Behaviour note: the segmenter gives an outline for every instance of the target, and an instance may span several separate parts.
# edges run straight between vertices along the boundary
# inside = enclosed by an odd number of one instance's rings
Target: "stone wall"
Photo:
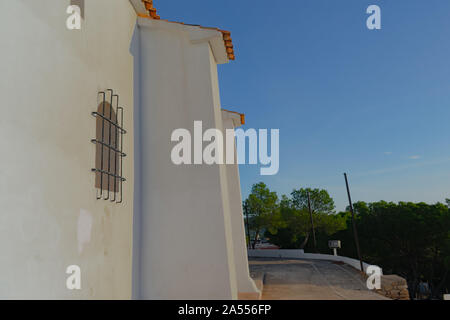
[[[381,289],[375,291],[382,295],[394,300],[410,300],[407,283],[405,279],[396,275],[383,275],[381,278]]]

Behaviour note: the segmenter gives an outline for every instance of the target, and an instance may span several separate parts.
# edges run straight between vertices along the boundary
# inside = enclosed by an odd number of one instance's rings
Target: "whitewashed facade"
[[[77,299],[229,299],[256,297],[258,292],[249,276],[248,271],[237,166],[215,165],[176,166],[170,161],[171,133],[176,128],[191,129],[195,120],[202,120],[204,127],[219,128],[240,125],[235,121],[230,124],[227,112],[221,110],[216,64],[229,62],[229,56],[221,31],[148,18],[148,8],[139,0],[85,0],[81,30],[67,30],[66,25],[68,0],[2,0],[0,4],[0,93],[2,97],[0,126],[0,298]],[[124,117],[123,153],[123,203],[96,199],[98,190],[95,186],[96,145],[90,142],[96,136],[96,118],[92,116],[99,104],[99,93],[108,89],[119,95]],[[66,267],[77,264],[81,269],[81,290],[67,290]]]

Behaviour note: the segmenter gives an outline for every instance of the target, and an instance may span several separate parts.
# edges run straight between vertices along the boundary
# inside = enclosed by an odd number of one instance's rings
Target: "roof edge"
[[[208,28],[196,25],[192,25],[170,21],[162,19],[157,20],[149,18],[149,16],[145,14],[138,14],[138,25],[153,28],[162,28],[177,29],[187,33],[190,40],[193,44],[197,43],[208,42],[217,64],[224,64],[229,62],[232,58],[228,52],[224,41],[222,32],[216,28]]]
[[[153,5],[153,0],[130,0],[135,8],[136,11],[140,17],[152,19],[157,20],[162,20]],[[214,30],[221,32],[225,48],[226,54],[229,60],[235,60],[235,53],[230,31],[224,30],[218,28],[210,27],[205,27],[198,25],[190,25],[195,26],[205,29],[209,29]],[[166,21],[172,23],[176,23],[180,24],[185,25],[183,22],[179,22],[166,20],[161,21]]]
[[[225,113],[233,122],[236,128],[242,125],[245,125],[245,114],[240,113],[235,111],[231,111],[226,109],[221,109],[223,115]]]
[[[129,0],[135,10],[138,15],[141,14],[146,14],[147,12],[147,11],[143,2],[141,1],[143,0]]]

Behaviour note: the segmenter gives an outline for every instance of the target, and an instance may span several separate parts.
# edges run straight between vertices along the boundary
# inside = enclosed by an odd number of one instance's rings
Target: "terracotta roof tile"
[[[246,121],[245,120],[245,114],[240,113],[238,112],[225,109],[222,108],[221,110],[224,111],[231,113],[233,113],[239,115],[240,119],[241,125],[245,125]]]
[[[222,33],[223,37],[224,43],[229,60],[235,60],[235,54],[230,31],[222,30],[217,28],[205,27],[199,25],[195,25],[187,24],[185,25],[196,26],[206,29],[216,30]],[[153,4],[153,0],[142,0],[146,8],[149,12],[149,15],[146,17],[153,19],[160,20],[160,16],[157,14],[157,10],[154,8]],[[167,20],[162,20],[167,22],[183,24],[185,23],[172,21]]]
[[[153,0],[142,0],[146,8],[149,12],[150,17],[154,19],[160,19],[160,17],[157,13],[157,11],[153,6]]]

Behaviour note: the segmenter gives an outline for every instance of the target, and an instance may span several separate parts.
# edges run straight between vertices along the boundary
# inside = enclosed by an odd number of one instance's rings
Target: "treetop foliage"
[[[405,202],[396,203],[383,201],[368,203],[360,201],[353,203],[362,256],[365,262],[381,266],[385,274],[397,274],[407,279],[411,297],[414,296],[420,282],[427,282],[431,288],[431,297],[441,297],[442,292],[450,291],[450,199],[445,199],[446,204],[439,203],[433,204]],[[324,253],[330,253],[327,240],[341,240],[342,247],[339,251],[340,255],[357,258],[351,216],[349,208],[344,212],[335,213],[334,201],[326,190],[303,188],[293,190],[290,196],[282,195],[281,199],[263,183],[253,185],[252,192],[244,203],[249,223],[250,232],[253,236],[253,243],[263,234],[274,244],[286,249],[304,248],[310,252],[315,250],[310,240],[312,228],[308,204],[308,192],[310,193],[312,214],[318,251]]]

